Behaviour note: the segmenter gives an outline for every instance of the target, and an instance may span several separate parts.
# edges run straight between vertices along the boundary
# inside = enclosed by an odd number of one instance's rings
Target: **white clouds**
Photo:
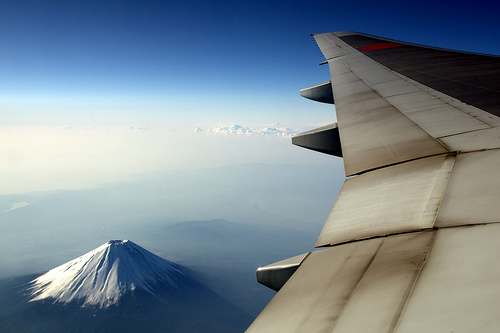
[[[149,129],[149,127],[145,126],[147,127],[138,127],[130,126],[132,127],[127,127],[126,130],[137,131],[148,131]]]
[[[298,133],[298,131],[285,127],[281,126],[278,122],[274,124],[263,127],[256,127],[242,126],[237,124],[233,125],[223,125],[211,128],[210,128],[205,132],[209,133],[223,135],[253,136],[274,137],[290,138],[294,135]],[[194,132],[200,132],[204,131],[201,128],[197,127]]]
[[[278,123],[264,126],[254,126],[234,125],[214,126],[189,123],[178,123],[171,121],[144,122],[139,123],[119,124],[113,126],[105,125],[41,126],[2,126],[0,133],[0,172],[2,179],[0,186],[0,194],[25,193],[35,191],[46,191],[60,189],[79,189],[96,187],[101,184],[134,179],[140,175],[161,171],[198,168],[209,168],[232,164],[255,163],[289,163],[302,157],[297,147],[291,145],[291,137],[299,130],[285,127]],[[315,158],[319,159],[321,154],[315,154]]]

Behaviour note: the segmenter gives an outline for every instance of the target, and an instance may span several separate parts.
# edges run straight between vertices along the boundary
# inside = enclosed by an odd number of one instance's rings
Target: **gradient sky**
[[[103,183],[128,179],[136,174],[159,170],[208,167],[236,163],[257,162],[280,163],[329,163],[321,155],[290,147],[290,135],[335,121],[333,107],[301,99],[298,94],[300,89],[329,79],[328,67],[318,65],[323,59],[309,33],[350,30],[416,43],[481,53],[500,54],[498,39],[500,5],[495,1],[250,1],[17,1],[3,0],[0,7],[0,194],[20,193],[32,191],[91,187]]]

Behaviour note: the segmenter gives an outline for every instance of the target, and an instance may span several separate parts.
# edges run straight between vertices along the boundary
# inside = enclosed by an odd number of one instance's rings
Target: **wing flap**
[[[304,261],[301,266],[261,313],[246,332],[329,332],[333,323],[340,314],[348,299],[362,276],[368,267],[381,243],[381,238],[360,243],[354,243],[316,251],[310,254]]]
[[[498,319],[500,292],[500,266],[498,262],[498,253],[500,253],[500,224],[491,224],[439,229],[427,261],[409,298],[395,331],[396,333],[427,332],[497,332],[499,328],[499,317]]]
[[[417,160],[369,172],[346,180],[317,241],[316,247],[327,246],[349,241],[391,234],[414,231],[429,228],[433,228],[438,208],[455,161],[455,155],[441,155]]]
[[[500,196],[500,175],[498,171],[498,163],[500,160],[500,149],[472,152],[458,155],[451,175],[447,185],[435,224],[436,227],[445,227],[474,224],[500,222],[500,207],[498,203]]]
[[[421,232],[417,233],[395,236],[384,239],[372,262],[351,295],[340,317],[333,326],[333,332],[392,332],[396,326],[429,252],[436,233],[432,232]]]
[[[309,255],[298,270],[283,287],[249,328],[247,332],[392,332],[400,333],[413,332],[455,331],[460,329],[466,332],[496,332],[498,328],[498,299],[500,295],[500,266],[497,262],[497,255],[500,251],[500,224],[490,224],[445,228],[359,241],[318,250]]]
[[[373,239],[341,245],[316,251],[309,255],[298,270],[278,293],[249,328],[246,332],[387,332],[397,321],[429,250],[435,231],[430,231]],[[363,304],[359,310],[359,303]]]

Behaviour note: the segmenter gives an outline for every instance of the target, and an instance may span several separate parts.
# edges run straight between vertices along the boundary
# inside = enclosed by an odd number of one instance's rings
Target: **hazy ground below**
[[[89,190],[73,191],[60,191],[0,196],[0,279],[48,270],[77,257],[112,239],[129,239],[152,252],[186,267],[209,287],[253,315],[257,315],[275,293],[258,284],[255,279],[255,268],[312,250],[343,181],[342,170],[337,166],[326,166],[246,164],[211,169],[183,171],[174,173],[148,175],[137,181],[113,184]]]

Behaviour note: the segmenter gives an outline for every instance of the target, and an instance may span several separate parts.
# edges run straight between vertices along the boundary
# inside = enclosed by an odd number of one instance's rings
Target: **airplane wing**
[[[319,250],[257,269],[258,281],[279,291],[246,332],[500,332],[500,168],[500,57],[433,48],[352,32],[337,32],[313,35],[329,65],[331,80],[300,91],[302,96],[318,101],[335,104],[337,123],[303,133],[293,138],[293,144],[343,158],[347,178],[316,243]]]

